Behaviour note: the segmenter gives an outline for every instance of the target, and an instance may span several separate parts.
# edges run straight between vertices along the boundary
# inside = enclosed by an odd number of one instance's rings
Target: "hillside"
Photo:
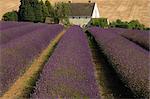
[[[98,6],[99,6],[100,12],[102,17],[108,17],[109,20],[113,20],[118,19],[127,20],[138,19],[141,23],[145,24],[145,25],[150,27],[150,13],[148,13],[148,11],[150,7],[150,1],[148,0],[92,0],[93,2],[97,2]],[[0,10],[1,14],[0,12],[0,16],[1,18],[3,14],[9,11],[13,10],[17,10],[19,5],[19,0],[0,0],[1,9]],[[90,0],[70,0],[73,2],[87,2]],[[67,2],[69,0],[49,0],[52,1],[54,3],[59,1],[63,1]]]

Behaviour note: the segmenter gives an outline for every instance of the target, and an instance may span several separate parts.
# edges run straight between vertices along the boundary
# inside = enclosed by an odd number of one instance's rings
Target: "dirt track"
[[[109,20],[114,20],[118,19],[127,20],[137,19],[141,22],[147,26],[149,26],[150,28],[150,12],[149,14],[150,8],[150,0],[91,0],[93,2],[97,2],[98,6],[100,10],[100,13],[102,17],[108,17]],[[19,5],[19,0],[0,0],[0,8],[1,6],[0,13],[0,18],[1,18],[3,14],[9,11],[16,10],[18,9]],[[90,0],[71,0],[70,1],[75,2],[73,1],[78,2],[87,2]],[[65,2],[69,1],[70,0],[50,0],[49,1],[55,2],[62,1],[67,1]]]

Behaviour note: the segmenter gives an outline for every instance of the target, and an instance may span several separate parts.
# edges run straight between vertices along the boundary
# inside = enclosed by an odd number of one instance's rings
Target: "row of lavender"
[[[47,24],[40,24],[42,23],[35,24],[27,22],[29,23],[22,23],[14,22],[16,23],[11,23],[15,25],[14,26],[13,28],[10,28],[0,30],[0,45],[6,44],[7,43],[12,40],[22,36],[33,31],[36,31],[37,29],[41,29],[47,26],[45,25]],[[10,22],[8,25],[7,21],[6,23],[2,22],[4,23],[0,24],[1,27],[8,26],[8,28],[10,23],[11,24]],[[19,27],[18,25],[19,23]]]
[[[21,28],[22,30],[11,31],[7,31],[6,34],[10,34],[12,32],[12,40],[9,42],[0,46],[0,56],[1,54],[0,61],[0,82],[1,80],[0,87],[0,95],[2,95],[14,82],[25,70],[32,62],[41,51],[47,47],[50,42],[59,32],[63,30],[63,27],[60,25],[45,25],[41,27],[41,25],[36,25],[36,27],[33,23],[33,29],[32,27],[31,25],[26,27],[27,26]],[[22,36],[16,38],[13,35],[18,35],[16,34],[21,34]],[[26,34],[24,34],[25,32],[23,31],[27,31]],[[11,29],[14,30],[16,29]],[[32,28],[33,30],[32,32]],[[27,33],[28,32],[30,33]]]
[[[129,30],[121,34],[124,38],[125,37],[130,40],[136,43],[147,50],[150,50],[150,31],[146,31],[134,30]]]
[[[87,39],[84,33],[80,27],[78,26],[74,26],[67,30],[67,31],[57,46],[53,54],[45,66],[41,74],[41,76],[38,82],[37,83],[34,94],[32,96],[33,99],[44,99],[57,98],[70,99],[79,98],[83,98],[100,99],[98,87],[96,81],[94,74],[94,67],[91,58],[91,53],[89,48]]]
[[[95,38],[98,43],[102,49],[104,53],[110,61],[112,63],[113,67],[121,77],[121,79],[125,82],[126,86],[130,88],[137,96],[138,97],[148,97],[149,93],[149,87],[148,89],[149,81],[149,68],[148,66],[149,62],[148,58],[149,60],[148,54],[149,56],[149,52],[140,47],[134,43],[125,38],[121,36],[116,33],[112,33],[115,32],[108,29],[101,29],[97,27],[93,27],[89,29],[89,31]]]
[[[119,34],[124,37],[134,42],[140,46],[147,50],[150,50],[150,31],[134,30],[127,29],[117,28],[111,28],[107,30],[110,31],[110,30],[115,33]]]
[[[30,24],[30,22],[22,22],[8,21],[0,21],[0,29],[1,31],[4,30],[16,27],[17,26],[23,26],[24,24],[24,26],[28,24]]]

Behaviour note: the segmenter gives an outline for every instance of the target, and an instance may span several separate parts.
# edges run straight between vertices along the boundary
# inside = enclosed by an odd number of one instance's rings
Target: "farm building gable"
[[[88,16],[86,17],[91,16],[92,16],[93,11],[95,3],[69,3],[69,13],[70,11],[69,16]]]
[[[69,20],[71,24],[79,25],[81,26],[85,26],[89,24],[90,24],[91,18],[100,18],[99,10],[96,3],[70,3],[68,4],[69,6]]]

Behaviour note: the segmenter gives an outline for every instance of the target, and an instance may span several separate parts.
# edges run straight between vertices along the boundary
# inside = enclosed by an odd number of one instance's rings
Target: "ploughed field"
[[[6,99],[10,98],[13,99],[20,98],[43,99],[60,98],[71,99],[80,98],[91,99],[112,98],[148,98],[149,90],[148,86],[149,82],[148,78],[149,72],[148,65],[149,59],[148,54],[149,56],[149,31],[131,30],[116,28],[104,29],[97,27],[93,27],[89,28],[85,31],[81,27],[77,26],[72,26],[66,29],[62,25],[54,24],[33,23],[27,22],[5,22],[1,21],[0,24],[0,81],[0,95],[2,99]]]

